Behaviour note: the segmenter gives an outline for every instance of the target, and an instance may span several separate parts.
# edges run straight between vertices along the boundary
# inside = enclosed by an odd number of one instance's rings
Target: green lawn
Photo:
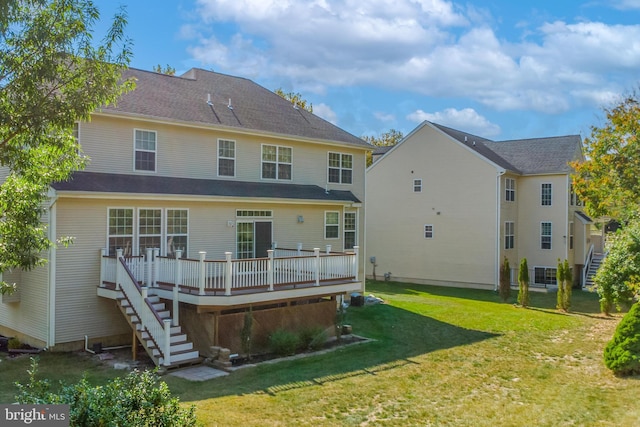
[[[322,355],[240,370],[226,377],[200,383],[192,383],[170,376],[162,377],[183,402],[196,405],[198,417],[206,425],[280,426],[299,425],[357,425],[544,426],[640,426],[640,408],[637,404],[640,388],[638,378],[622,379],[614,377],[602,364],[602,351],[621,315],[607,318],[599,316],[597,295],[574,291],[572,314],[560,314],[555,309],[555,294],[532,293],[530,310],[519,308],[510,303],[501,303],[494,292],[378,282],[367,284],[367,292],[383,298],[387,305],[348,308],[348,317],[355,332],[375,340]],[[26,378],[26,361],[2,361],[0,365],[0,402],[12,401],[12,381]],[[87,368],[96,382],[105,381],[112,373],[90,366],[72,366],[79,372]],[[42,358],[42,371],[52,361],[59,364],[48,375],[65,370],[53,354]]]

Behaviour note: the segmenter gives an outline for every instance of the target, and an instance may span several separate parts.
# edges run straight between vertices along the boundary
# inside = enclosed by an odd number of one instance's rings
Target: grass
[[[347,316],[356,333],[376,340],[318,356],[243,369],[225,377],[196,384],[169,375],[163,378],[182,402],[196,405],[198,417],[206,425],[341,425],[544,426],[639,426],[640,412],[633,396],[640,395],[639,378],[616,379],[602,364],[602,349],[612,335],[620,315],[607,318],[599,315],[597,295],[575,290],[570,315],[555,311],[556,294],[532,293],[530,310],[501,302],[495,292],[423,286],[388,282],[369,282],[366,290],[387,301],[385,305],[349,308]],[[12,382],[26,378],[27,361],[0,361],[0,402],[11,401]],[[63,356],[43,355],[41,365],[43,375],[60,375],[66,368]],[[73,367],[79,378],[87,368],[97,384],[113,373],[90,365]],[[56,362],[58,367],[49,368],[47,364]]]

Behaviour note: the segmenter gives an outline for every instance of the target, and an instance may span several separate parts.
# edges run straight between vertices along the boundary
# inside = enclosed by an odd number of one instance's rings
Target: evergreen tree
[[[571,270],[569,266],[568,260],[565,259],[563,267],[564,273],[564,280],[565,284],[564,295],[564,301],[563,299],[564,309],[568,312],[571,306],[571,301],[573,282],[573,278]]]
[[[511,292],[510,279],[510,267],[508,258],[505,257],[502,267],[501,266],[500,279],[499,294],[503,302],[507,302],[510,297]]]
[[[557,269],[556,273],[557,289],[557,303],[556,308],[559,310],[565,310],[565,285],[564,281],[565,279],[564,266],[560,259],[558,259]]]
[[[529,277],[528,266],[526,258],[523,258],[521,261],[518,276],[519,287],[519,291],[517,299],[520,305],[525,308],[529,306]]]
[[[612,339],[605,348],[604,353],[604,364],[617,375],[623,376],[640,374],[640,303],[635,303],[619,323]]]

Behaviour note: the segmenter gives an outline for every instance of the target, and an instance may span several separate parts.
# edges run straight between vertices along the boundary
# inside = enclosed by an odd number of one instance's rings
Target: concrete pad
[[[204,381],[219,377],[228,375],[230,373],[206,366],[196,366],[182,369],[168,373],[171,375],[191,381]]]

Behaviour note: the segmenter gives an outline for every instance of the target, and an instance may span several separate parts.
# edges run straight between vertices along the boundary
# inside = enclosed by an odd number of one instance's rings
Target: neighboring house
[[[582,270],[591,258],[590,222],[572,191],[569,162],[583,159],[581,139],[578,135],[497,142],[429,122],[424,122],[367,169],[367,253],[375,263],[377,277],[389,272],[392,280],[441,285],[498,288],[500,264],[507,258],[512,269],[512,283],[516,283],[518,264],[522,258],[527,258],[532,285],[554,285],[558,259],[568,259],[577,282],[583,281]],[[372,266],[368,266],[367,274],[372,275]]]
[[[113,106],[94,112],[89,123],[78,123],[77,138],[90,161],[85,171],[75,173],[70,181],[53,184],[45,218],[51,238],[75,236],[74,245],[49,251],[47,266],[23,272],[5,272],[5,280],[18,282],[18,293],[2,297],[0,308],[0,334],[15,336],[30,344],[55,350],[78,349],[88,343],[99,342],[106,346],[131,342],[131,325],[156,362],[169,364],[161,349],[168,341],[192,342],[202,355],[214,344],[240,352],[240,332],[249,306],[254,316],[254,346],[264,346],[267,334],[279,326],[291,329],[317,324],[330,328],[334,322],[337,300],[347,293],[363,290],[364,250],[356,255],[364,237],[365,162],[369,144],[247,79],[196,69],[178,77],[131,69],[123,77],[136,79],[137,87]],[[178,335],[177,322],[187,335],[165,340],[164,318],[172,319],[171,335]],[[115,257],[119,248],[123,254],[122,262]]]

